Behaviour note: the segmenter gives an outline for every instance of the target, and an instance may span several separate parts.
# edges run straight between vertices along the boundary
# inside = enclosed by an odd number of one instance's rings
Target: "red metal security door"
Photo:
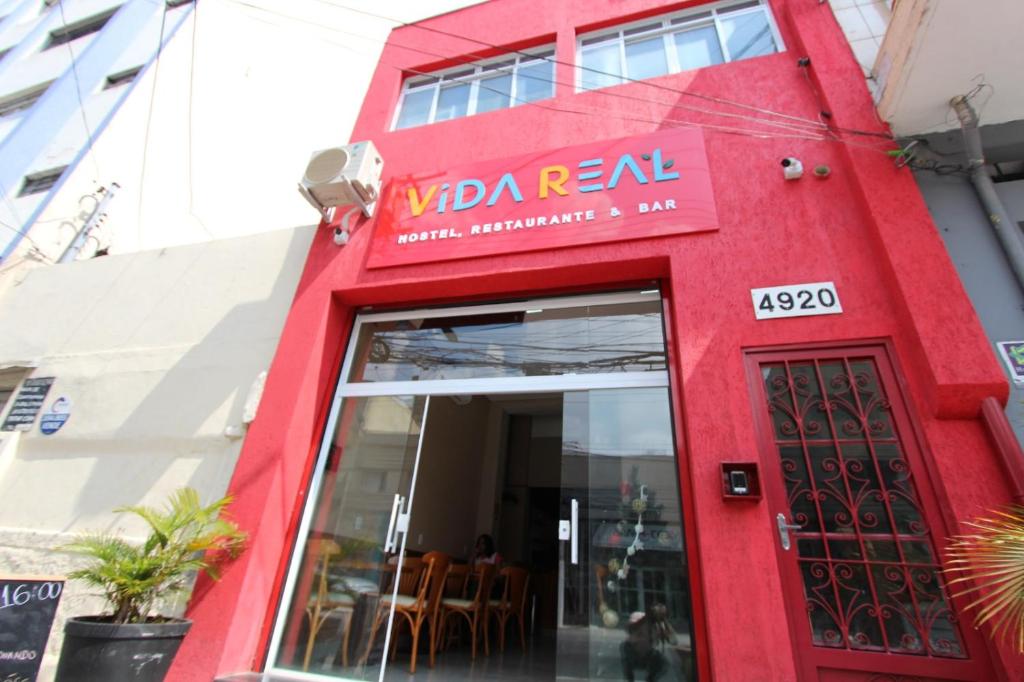
[[[994,679],[984,644],[973,629],[961,626],[953,613],[938,562],[937,544],[946,534],[893,370],[883,346],[868,346],[788,352],[753,352],[747,356],[748,375],[755,399],[755,415],[773,528],[779,532],[778,555],[789,619],[802,679],[825,682],[866,682],[884,679],[981,681]]]

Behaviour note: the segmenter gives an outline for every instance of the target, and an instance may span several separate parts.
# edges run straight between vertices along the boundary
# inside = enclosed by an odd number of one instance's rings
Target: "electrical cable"
[[[100,171],[96,157],[92,152],[94,142],[92,132],[89,126],[83,100],[80,81],[77,70],[77,60],[72,47],[72,40],[66,43],[71,62],[71,67],[73,79],[75,83],[75,89],[83,125],[87,138],[88,149],[87,153],[92,160],[95,174],[93,179],[96,184],[99,184]],[[63,29],[67,31],[67,24],[63,4],[63,0],[58,0],[59,13]]]
[[[684,109],[705,115],[733,117],[764,125],[787,128],[797,134],[782,134],[720,125],[699,123],[670,118],[658,120],[609,114],[604,111],[593,111],[565,108],[543,103],[544,100],[527,100],[517,97],[509,97],[514,101],[550,111],[615,119],[659,125],[670,123],[710,129],[733,134],[749,135],[757,138],[805,139],[815,141],[837,141],[878,151],[877,147],[856,144],[851,141],[838,139],[819,123],[811,122],[814,126],[813,130],[793,124],[730,113],[696,108],[602,90],[590,91],[605,96],[637,101],[658,106]],[[320,27],[322,25],[240,0],[232,0],[239,4],[287,19]],[[380,63],[407,74],[434,75],[430,73],[399,66],[380,59]],[[417,48],[393,45],[402,49],[406,49],[437,58],[444,58],[444,55]],[[346,44],[325,41],[357,54],[368,56]],[[510,95],[479,82],[479,87],[504,96]],[[568,85],[557,80],[529,77],[537,80],[567,87]],[[339,33],[369,40],[375,39],[337,29]],[[537,55],[528,55],[534,59]]]
[[[0,193],[2,193],[3,198],[9,209],[10,209],[11,215],[17,223],[22,224],[23,221],[20,215],[20,212],[17,207],[6,188],[3,184],[0,184]]]
[[[193,27],[191,37],[191,53],[189,67],[189,86],[187,106],[187,142],[186,147],[187,161],[186,165],[189,213],[194,217],[204,232],[212,239],[216,239],[215,235],[211,232],[202,219],[194,211],[193,155],[193,119],[194,85],[199,6],[198,1],[193,10]]]
[[[159,73],[160,59],[162,52],[168,7],[166,2],[163,2],[157,49],[154,59],[154,73],[143,141],[142,156],[138,193],[137,222],[136,229],[138,246],[142,244],[142,222],[144,187],[144,180],[146,169],[148,153],[148,143]]]
[[[763,125],[778,127],[801,133],[797,135],[773,135],[767,132],[674,119],[656,120],[612,115],[610,117],[622,120],[662,125],[666,122],[705,128],[736,134],[745,134],[762,138],[770,137],[804,139],[821,141],[828,140],[877,151],[888,151],[876,146],[860,144],[836,136],[833,130],[840,130],[815,121],[792,118],[799,122],[790,123],[726,112],[692,107],[676,103],[664,102],[600,89],[589,92],[609,97],[636,101],[659,106],[682,109],[710,116],[719,116],[737,118]],[[563,108],[515,97],[509,97],[519,103],[553,111],[610,118],[608,113]],[[240,0],[232,0],[239,4],[286,19],[323,28],[322,24],[272,10]],[[391,44],[393,48],[403,49],[439,59],[449,59],[447,55],[399,44]],[[426,75],[431,76],[436,74],[393,64],[382,60],[377,60],[382,64],[392,67],[404,74]],[[365,40],[387,44],[387,42],[339,29],[330,28],[335,32]],[[576,86],[552,79],[527,77],[531,79],[571,88]],[[368,56],[342,43],[324,40],[362,56]],[[506,97],[510,94],[479,83],[479,87]],[[527,52],[519,52],[533,59],[540,59],[537,55]],[[495,68],[494,72],[510,73],[504,68]],[[882,139],[891,140],[890,136],[878,134]],[[476,57],[481,56],[471,53],[463,56]],[[335,7],[331,2],[326,4]]]
[[[599,75],[607,76],[688,97],[692,97],[774,116],[817,126],[822,126],[820,121],[799,117],[739,102],[670,87],[644,79],[635,79],[621,74],[611,73],[585,66],[548,57],[542,57],[546,61]],[[348,11],[397,24],[403,27],[410,27],[468,41],[497,50],[505,50],[509,54],[536,57],[522,50],[507,49],[492,43],[416,23],[411,23],[325,0],[315,1]],[[849,128],[835,127],[834,130],[858,135],[875,136],[893,139],[889,134],[871,131],[865,131]],[[469,54],[471,58],[476,55]]]
[[[603,119],[612,118],[625,121],[658,124],[673,123],[679,126],[697,127],[732,134],[744,135],[764,139],[803,139],[813,141],[823,141],[836,142],[877,152],[886,153],[888,148],[859,143],[837,137],[828,130],[822,130],[820,135],[802,128],[794,128],[794,133],[786,134],[711,124],[705,124],[671,118],[657,120],[611,114],[605,112],[565,108],[543,103],[547,100],[525,100],[521,98],[508,96],[519,103],[551,111],[592,116]],[[380,59],[380,63],[404,73],[413,73],[417,75],[432,75],[426,72],[405,68]],[[607,96],[622,97],[662,106],[675,107],[670,103],[663,103],[621,94],[605,92]],[[762,125],[788,126],[788,124],[735,115]],[[679,107],[712,116],[728,113],[681,106]],[[477,83],[481,88],[507,96],[508,93]],[[557,81],[545,79],[536,79],[559,85],[565,85]]]
[[[28,233],[4,221],[0,221],[0,225],[9,229],[13,232],[19,235],[28,241],[43,260],[53,262],[51,258],[47,256],[44,250]]]

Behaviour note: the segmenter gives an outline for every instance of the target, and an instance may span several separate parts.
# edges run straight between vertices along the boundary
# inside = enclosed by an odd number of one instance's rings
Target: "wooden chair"
[[[434,667],[437,637],[438,609],[444,586],[444,578],[447,572],[449,557],[441,552],[430,552],[420,560],[414,560],[422,569],[417,572],[419,581],[413,594],[409,595],[401,593],[406,574],[405,565],[399,580],[399,594],[395,599],[395,625],[399,623],[398,616],[403,617],[410,627],[412,642],[409,674],[414,674],[416,669],[419,637],[424,623],[428,624],[430,667]],[[392,594],[383,594],[381,598],[362,663],[364,665],[380,628],[387,621],[392,602]],[[394,660],[396,649],[392,647],[392,660]],[[394,639],[396,627],[391,633]]]
[[[529,572],[524,568],[509,566],[501,569],[499,575],[505,580],[500,600],[490,600],[489,605],[489,611],[494,613],[499,625],[500,649],[504,653],[506,625],[513,615],[518,619],[519,625],[521,644],[524,654],[526,650],[525,627],[526,606],[529,584]]]
[[[331,560],[341,555],[341,548],[334,540],[319,538],[310,540],[307,546],[307,556],[315,562],[314,576],[317,581],[317,587],[306,608],[306,613],[309,620],[309,632],[303,660],[302,671],[308,671],[316,639],[326,621],[334,615],[341,614],[344,618],[342,626],[344,630],[341,646],[342,665],[348,667],[348,648],[351,621],[355,608],[355,597],[344,592],[334,592],[330,591],[329,572]]]
[[[478,577],[474,598],[470,600],[463,598],[445,598],[441,600],[441,620],[443,625],[447,627],[449,619],[454,616],[461,616],[466,619],[470,629],[472,644],[472,658],[475,659],[477,644],[477,636],[482,625],[485,654],[489,656],[488,629],[488,613],[487,609],[495,572],[495,566],[489,563],[479,564],[476,570]]]
[[[465,598],[466,589],[470,573],[471,566],[465,563],[459,564],[449,564],[445,580],[444,598]]]
[[[414,595],[420,583],[421,572],[424,566],[422,557],[406,557],[402,563],[399,578],[399,586],[398,593],[401,595]],[[388,570],[390,579],[386,580],[382,591],[382,595],[391,594],[392,590],[395,571],[395,564],[388,563]]]

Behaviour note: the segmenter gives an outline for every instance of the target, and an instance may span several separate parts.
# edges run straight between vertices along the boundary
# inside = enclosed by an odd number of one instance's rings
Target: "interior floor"
[[[486,680],[500,680],[504,682],[522,682],[542,680],[554,680],[556,673],[556,644],[553,636],[541,636],[530,640],[525,655],[518,643],[508,645],[503,654],[494,647],[488,657],[479,651],[476,658],[472,659],[469,647],[463,646],[454,647],[437,656],[435,668],[428,668],[426,658],[422,657],[415,674],[409,674],[407,658],[400,657],[388,667],[384,680],[391,682],[482,682]]]

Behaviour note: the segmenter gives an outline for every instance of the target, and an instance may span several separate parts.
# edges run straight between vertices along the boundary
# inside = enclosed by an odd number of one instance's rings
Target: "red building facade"
[[[563,489],[576,390],[592,392],[586,409],[595,414],[603,391],[664,391],[671,486],[635,451],[618,484],[622,507],[594,513],[595,492],[582,551],[594,564],[580,571],[578,628],[593,652],[589,676],[625,679],[610,661],[631,637],[630,621],[658,622],[657,605],[680,604],[664,664],[640,659],[637,667],[667,665],[666,680],[1019,680],[1024,665],[962,621],[937,569],[937,553],[962,520],[1020,496],[1013,450],[990,400],[1005,401],[1008,388],[907,168],[896,167],[860,72],[827,5],[813,0],[660,3],[643,0],[544,3],[498,0],[394,30],[382,54],[352,138],[373,141],[384,160],[383,192],[374,217],[356,222],[349,243],[339,248],[325,225],[314,241],[263,397],[231,483],[235,516],[251,533],[251,546],[218,583],[198,586],[190,611],[195,623],[171,677],[187,681],[268,669],[344,679],[370,679],[372,644],[344,643],[352,668],[321,662],[326,645],[311,629],[307,606],[324,601],[330,542],[344,555],[346,516],[343,494],[329,500],[324,491],[345,477],[345,453],[367,445],[347,433],[380,417],[365,402],[388,392],[365,384],[396,381],[423,480],[433,465],[423,441],[444,428],[440,396],[504,406],[507,419],[529,417],[537,448],[544,423],[560,423]],[[630,332],[652,291],[663,340],[651,359],[617,359],[601,370],[546,356],[544,370],[517,365],[511,384],[457,353],[434,375],[421,354],[405,362],[417,372],[387,374],[403,333],[433,327],[444,341],[464,343],[482,328],[521,326],[544,309],[574,310],[576,296],[592,312],[549,315]],[[565,563],[561,581],[535,567],[532,647],[546,628],[555,639],[554,680],[569,623]],[[652,528],[677,557],[679,589],[652,606],[647,577],[632,584],[621,558],[656,583]],[[504,459],[494,503],[481,501],[476,527],[515,547],[505,516],[512,504],[512,466]],[[465,487],[433,502],[421,495],[411,515],[438,515],[465,496]],[[347,617],[324,623],[340,640],[361,608],[348,603]],[[527,395],[553,412],[513,409],[507,396]],[[757,12],[749,37],[729,13]],[[647,393],[633,393],[616,403],[620,418]],[[494,484],[484,463],[471,494]],[[510,356],[495,336],[485,341],[492,355]],[[472,85],[464,102],[452,91],[461,78]],[[540,512],[543,485],[525,484]],[[486,87],[491,66],[511,79]],[[429,529],[407,539],[429,551]],[[741,52],[757,40],[768,45],[747,59]],[[602,432],[591,418],[592,455]],[[578,325],[559,328],[558,340],[579,331]],[[552,536],[552,554],[569,547]],[[695,53],[709,65],[689,68]]]

